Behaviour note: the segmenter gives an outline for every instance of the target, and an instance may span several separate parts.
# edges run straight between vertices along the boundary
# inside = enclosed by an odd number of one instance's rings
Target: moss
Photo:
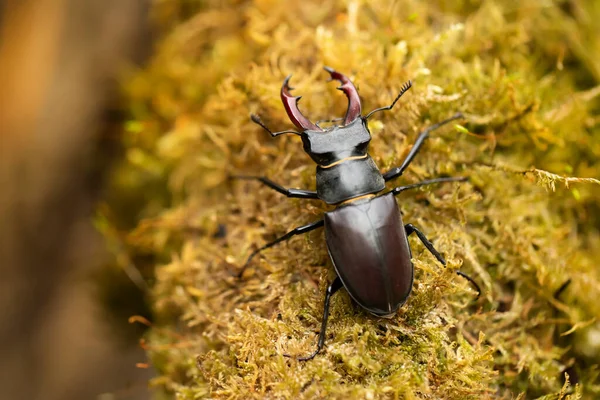
[[[146,216],[126,242],[131,252],[143,250],[169,262],[157,265],[152,294],[155,321],[146,341],[148,354],[159,373],[153,384],[183,399],[212,398],[326,398],[469,399],[496,398],[593,399],[600,394],[597,367],[600,351],[592,339],[600,328],[593,318],[600,314],[596,295],[600,289],[597,249],[600,245],[599,163],[600,151],[599,101],[600,69],[597,58],[600,38],[594,31],[600,8],[595,2],[540,2],[349,1],[296,2],[232,1],[179,2],[187,17],[157,6],[158,19],[170,29],[151,63],[125,83],[132,111],[124,142],[130,156],[123,168],[146,179],[166,180],[171,205],[156,213],[156,204],[148,202]],[[346,100],[327,83],[322,64],[349,74],[359,89],[365,111],[390,103],[403,83],[412,78],[414,87],[391,112],[378,114],[370,123],[372,137],[371,153],[381,170],[400,164],[420,130],[461,110],[468,117],[459,125],[437,130],[401,182],[413,182],[440,175],[469,176],[469,182],[414,191],[398,197],[405,220],[424,230],[449,262],[444,270],[419,242],[411,240],[417,277],[412,297],[391,321],[369,317],[342,293],[333,298],[326,350],[309,363],[283,357],[284,353],[303,355],[313,350],[321,320],[324,289],[333,277],[321,231],[293,239],[258,256],[239,283],[233,276],[254,248],[296,226],[315,220],[328,208],[319,202],[287,199],[252,182],[227,182],[228,173],[264,174],[289,187],[314,188],[314,168],[295,136],[272,139],[247,118],[253,111],[274,128],[290,127],[278,96],[282,79],[291,72],[303,112],[314,120],[342,115]],[[452,272],[460,268],[480,283],[484,294],[476,303],[471,287]],[[573,282],[557,299],[553,293],[569,278]]]

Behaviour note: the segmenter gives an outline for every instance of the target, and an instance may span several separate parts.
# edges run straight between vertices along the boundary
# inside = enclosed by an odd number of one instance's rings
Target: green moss
[[[132,110],[125,139],[130,174],[166,181],[172,205],[141,221],[127,242],[132,252],[142,249],[170,262],[157,266],[152,293],[155,322],[147,338],[148,353],[159,374],[153,383],[182,399],[212,398],[467,399],[495,398],[592,399],[600,394],[597,366],[600,350],[591,337],[600,329],[594,319],[600,312],[596,296],[599,290],[600,196],[600,129],[599,125],[600,39],[594,32],[600,6],[581,1],[543,3],[532,0],[513,2],[326,1],[322,2],[232,1],[180,2],[190,18],[173,23],[173,8],[156,8],[163,26],[172,26],[150,65],[125,84]],[[329,65],[349,75],[358,86],[365,111],[388,104],[405,81],[412,78],[414,85],[392,112],[379,114],[370,123],[373,140],[370,152],[382,171],[402,161],[420,130],[461,110],[468,117],[460,125],[436,131],[402,181],[412,182],[441,175],[470,176],[469,183],[444,185],[403,194],[399,199],[405,220],[424,230],[449,262],[444,270],[419,242],[411,240],[417,277],[411,298],[392,320],[372,318],[352,303],[345,292],[333,297],[326,350],[306,364],[282,355],[304,355],[313,350],[321,319],[324,290],[333,273],[320,231],[282,244],[256,258],[240,283],[233,277],[252,250],[275,236],[315,219],[327,208],[319,202],[287,199],[253,182],[227,182],[228,173],[264,174],[289,187],[314,188],[314,168],[296,137],[271,138],[247,118],[254,111],[275,129],[290,126],[278,96],[282,79],[291,72],[304,114],[315,120],[342,115],[346,101],[327,81],[322,65]],[[473,276],[483,287],[482,299],[473,303],[474,291],[453,272],[459,268]],[[568,278],[573,282],[558,300],[552,295]],[[226,226],[226,237],[218,237],[219,224]],[[567,373],[577,385],[564,382]]]

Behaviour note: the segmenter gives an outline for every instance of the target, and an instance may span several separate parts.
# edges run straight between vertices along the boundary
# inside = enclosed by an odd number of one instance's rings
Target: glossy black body
[[[413,272],[412,257],[405,230],[396,200],[391,192],[382,196],[359,200],[325,214],[325,234],[328,250],[336,271],[344,286],[355,301],[369,312],[378,316],[387,316],[395,313],[402,304],[404,304],[411,292],[413,281]]]
[[[396,200],[391,193],[382,196],[357,199],[367,195],[379,193],[385,189],[385,179],[367,151],[371,138],[366,119],[358,116],[346,126],[336,126],[322,131],[306,130],[301,133],[304,150],[317,164],[316,171],[317,197],[329,204],[347,203],[324,215],[326,244],[336,270],[344,286],[355,301],[369,312],[379,316],[392,315],[405,302],[411,292],[414,270],[405,229],[403,225]]]

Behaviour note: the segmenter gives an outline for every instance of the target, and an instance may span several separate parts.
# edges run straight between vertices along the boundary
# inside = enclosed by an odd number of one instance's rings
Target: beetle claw
[[[298,107],[298,102],[301,98],[301,96],[294,96],[289,92],[294,89],[288,85],[291,78],[289,74],[284,80],[280,93],[283,104],[288,116],[294,125],[300,129],[321,131],[323,130],[313,123],[301,113]]]
[[[352,122],[361,115],[361,102],[355,87],[348,77],[336,71],[332,68],[324,65],[324,69],[330,74],[331,78],[330,80],[337,80],[342,84],[336,89],[343,91],[348,99],[348,106],[346,114],[344,118],[343,125],[346,125]]]

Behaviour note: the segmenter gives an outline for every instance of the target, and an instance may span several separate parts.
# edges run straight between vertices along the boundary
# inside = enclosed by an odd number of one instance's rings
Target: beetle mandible
[[[427,249],[441,264],[446,265],[446,261],[421,231],[411,224],[404,225],[395,196],[407,190],[435,183],[465,181],[465,177],[441,177],[395,188],[381,195],[386,182],[401,176],[413,160],[432,131],[462,117],[461,112],[422,131],[402,164],[382,174],[368,153],[368,147],[371,137],[367,120],[375,113],[392,109],[396,103],[412,86],[410,80],[403,85],[400,92],[390,105],[373,110],[365,116],[361,116],[361,103],[357,90],[348,77],[328,67],[324,67],[332,79],[342,83],[338,88],[348,97],[348,108],[341,124],[324,129],[304,116],[297,107],[300,97],[291,96],[290,75],[284,80],[280,95],[287,114],[294,125],[302,131],[288,130],[273,133],[255,114],[250,118],[274,137],[287,133],[295,134],[301,137],[304,150],[316,163],[316,191],[285,188],[263,176],[234,176],[233,178],[256,180],[290,198],[319,199],[330,205],[336,205],[335,210],[325,213],[322,219],[294,229],[251,253],[238,275],[240,277],[254,256],[260,252],[292,237],[324,226],[327,248],[337,276],[326,291],[322,323],[316,350],[307,356],[297,358],[302,361],[310,360],[318,354],[324,345],[331,296],[344,286],[353,300],[370,313],[378,317],[391,317],[406,301],[412,290],[414,270],[408,236],[415,233]],[[479,296],[480,290],[476,282],[462,272],[456,271],[476,287]]]

